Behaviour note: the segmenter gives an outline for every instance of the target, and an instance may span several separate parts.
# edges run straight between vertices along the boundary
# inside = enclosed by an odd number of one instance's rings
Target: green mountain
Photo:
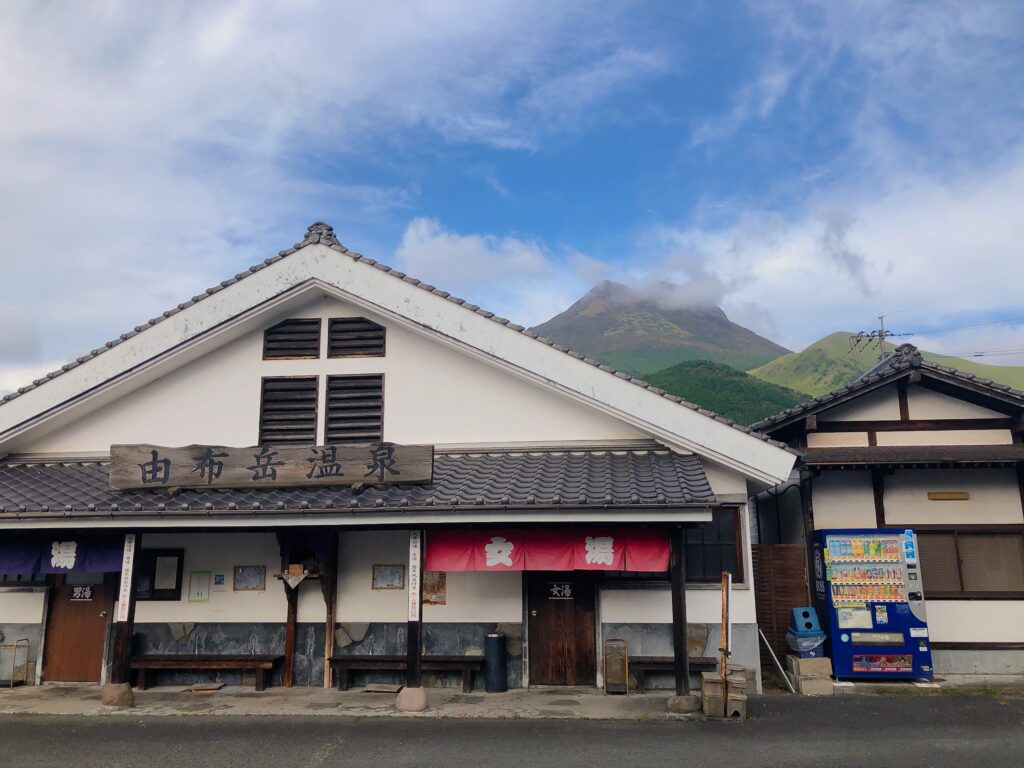
[[[638,375],[668,367],[687,360],[711,360],[743,370],[760,366],[790,351],[731,321],[719,307],[679,309],[665,309],[624,285],[606,281],[596,286],[567,310],[533,329],[537,333],[621,369]]]
[[[804,394],[760,380],[726,365],[704,360],[684,362],[645,376],[647,381],[671,393],[747,425],[809,399]]]
[[[848,384],[879,362],[878,348],[850,350],[852,333],[836,332],[821,339],[798,353],[790,353],[761,366],[748,371],[750,375],[760,380],[817,396]],[[945,365],[1024,390],[1024,366],[995,366],[920,350],[925,359]]]

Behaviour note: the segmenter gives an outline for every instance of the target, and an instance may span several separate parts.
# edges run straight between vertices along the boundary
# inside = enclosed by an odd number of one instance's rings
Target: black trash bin
[[[492,633],[487,635],[485,639],[484,658],[485,688],[486,692],[504,692],[508,690],[507,662],[506,648],[507,643],[505,634]]]

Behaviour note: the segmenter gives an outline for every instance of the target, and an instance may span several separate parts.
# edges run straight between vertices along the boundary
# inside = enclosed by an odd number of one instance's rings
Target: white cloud
[[[566,258],[558,258],[537,240],[509,235],[503,236],[453,233],[435,219],[418,218],[409,222],[395,256],[395,266],[408,273],[424,279],[428,275],[430,283],[523,325],[537,325],[575,301],[591,284],[577,275],[577,270],[587,270],[587,277],[594,275],[595,262],[576,252],[569,253]]]
[[[660,59],[619,38],[616,22],[629,8],[615,1],[596,14],[587,6],[516,0],[415,1],[395,5],[363,0],[342,3],[296,2],[143,3],[111,0],[102,3],[0,4],[0,166],[0,314],[32,318],[41,340],[38,349],[18,348],[2,339],[0,356],[71,358],[200,291],[300,238],[303,226],[317,218],[330,218],[344,239],[376,253],[420,198],[415,185],[371,184],[351,166],[375,158],[385,167],[410,141],[469,142],[495,147],[534,148],[586,108],[589,115],[612,94],[656,70]]]
[[[918,332],[989,320],[1022,317],[1019,298],[1024,272],[1024,220],[1018,214],[1024,195],[1024,153],[1018,153],[1003,164],[946,182],[916,175],[893,179],[892,190],[873,196],[870,190],[853,188],[826,195],[787,217],[771,211],[747,211],[736,224],[719,228],[679,227],[660,233],[661,240],[685,244],[690,253],[700,254],[704,269],[727,286],[723,306],[735,320],[769,332],[774,328],[779,342],[797,349],[834,330],[870,330],[877,327],[877,315],[886,313],[888,329],[898,332]],[[936,331],[912,340],[937,351],[959,352],[1019,346],[1019,326],[1007,325],[976,329],[968,335],[950,336]],[[993,363],[1024,363],[1024,354],[991,359]],[[659,271],[661,252],[647,255]]]

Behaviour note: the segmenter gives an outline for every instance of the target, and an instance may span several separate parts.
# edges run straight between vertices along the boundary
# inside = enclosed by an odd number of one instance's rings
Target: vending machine
[[[882,529],[835,529],[818,531],[813,542],[813,563],[816,597],[819,613],[827,623],[827,646],[836,678],[898,678],[931,679],[933,673],[922,580],[916,536],[913,530],[893,531]]]

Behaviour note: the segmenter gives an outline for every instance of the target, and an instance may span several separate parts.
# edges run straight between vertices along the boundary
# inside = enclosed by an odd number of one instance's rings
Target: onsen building
[[[458,657],[480,657],[489,633],[505,634],[509,685],[601,685],[604,641],[625,639],[630,656],[663,660],[647,685],[689,690],[690,661],[718,655],[722,571],[732,572],[733,661],[759,668],[747,499],[788,478],[797,455],[788,448],[342,246],[329,226],[317,222],[299,244],[198,295],[0,401],[0,629],[8,641],[26,637],[33,681],[125,682],[136,673],[146,682],[251,681],[245,658],[267,658],[256,683],[329,686],[333,660],[378,658],[395,663],[349,670],[356,681],[458,685]],[[174,657],[147,672],[132,660]]]

